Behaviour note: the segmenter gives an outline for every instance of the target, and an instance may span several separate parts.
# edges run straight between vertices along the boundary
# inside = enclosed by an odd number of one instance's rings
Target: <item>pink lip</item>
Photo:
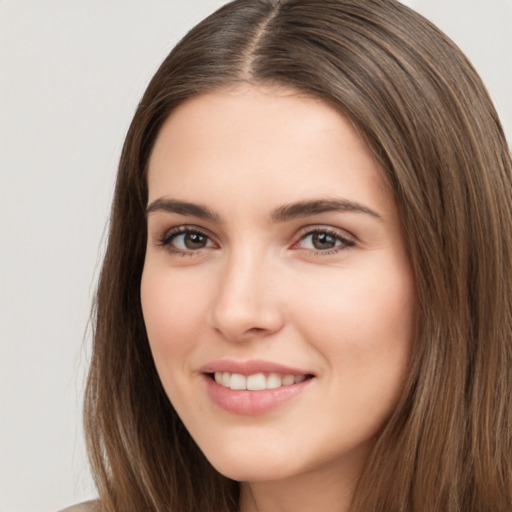
[[[228,359],[223,359],[207,364],[199,370],[203,373],[210,373],[221,372],[238,373],[244,375],[249,375],[257,373],[276,373],[288,375],[311,375],[311,372],[278,364],[273,362],[262,360],[257,360],[239,361]]]
[[[203,379],[208,395],[217,406],[231,413],[242,415],[254,415],[267,413],[295,398],[309,387],[315,379],[310,378],[298,383],[273,389],[255,391],[243,390],[234,390],[224,387],[213,380],[210,375],[216,372],[222,372],[239,373],[243,375],[249,375],[257,373],[277,373],[287,375],[311,375],[311,373],[294,368],[271,362],[259,360],[242,361],[226,360],[221,360],[205,365],[201,370],[203,374]]]

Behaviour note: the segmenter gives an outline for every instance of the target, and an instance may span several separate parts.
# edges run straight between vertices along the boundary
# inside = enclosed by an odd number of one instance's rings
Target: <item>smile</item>
[[[218,406],[228,412],[240,415],[252,415],[268,413],[301,395],[317,380],[310,374],[292,374],[271,372],[267,373],[259,372],[246,375],[239,373],[222,371],[203,373],[203,381],[210,399]]]
[[[213,375],[215,381],[222,386],[234,390],[242,390],[257,391],[275,389],[285,386],[289,386],[305,381],[308,375],[299,375],[272,373],[256,373],[247,376],[239,373],[221,372],[215,372]]]

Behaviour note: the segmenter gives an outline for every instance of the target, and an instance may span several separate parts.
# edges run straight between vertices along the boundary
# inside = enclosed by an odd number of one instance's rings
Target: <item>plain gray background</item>
[[[104,235],[117,164],[123,139],[136,105],[152,73],[179,38],[198,21],[225,2],[217,0],[0,0],[0,397],[0,512],[49,512],[95,496],[86,461],[81,428],[81,402],[90,338],[86,331],[93,291],[105,240]],[[465,51],[483,77],[497,105],[511,141],[512,122],[512,0],[410,0],[405,2],[435,22]]]

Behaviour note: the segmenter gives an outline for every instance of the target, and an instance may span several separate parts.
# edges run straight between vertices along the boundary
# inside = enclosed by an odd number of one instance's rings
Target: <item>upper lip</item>
[[[246,376],[258,373],[275,373],[298,376],[301,375],[312,375],[311,372],[269,361],[253,359],[252,360],[240,361],[229,359],[221,359],[204,365],[201,369],[201,373],[206,373],[225,372],[241,374]]]

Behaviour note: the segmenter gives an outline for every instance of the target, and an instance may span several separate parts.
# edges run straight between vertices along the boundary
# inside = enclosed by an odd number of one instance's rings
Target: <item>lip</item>
[[[238,373],[246,376],[257,373],[276,373],[292,375],[296,376],[301,375],[314,375],[309,371],[282,365],[283,364],[262,360],[255,360],[239,361],[228,359],[223,359],[205,365],[199,370],[203,373],[227,372],[232,373]]]
[[[246,376],[257,373],[277,373],[297,376],[302,375],[315,376],[310,372],[276,363],[262,360],[237,361],[232,360],[219,360],[206,365],[201,370],[206,390],[210,398],[217,406],[230,413],[241,415],[255,415],[269,413],[297,397],[309,388],[315,379],[310,378],[298,383],[277,388],[256,391],[242,390],[234,390],[220,385],[211,378],[211,374],[218,372],[238,373]]]

